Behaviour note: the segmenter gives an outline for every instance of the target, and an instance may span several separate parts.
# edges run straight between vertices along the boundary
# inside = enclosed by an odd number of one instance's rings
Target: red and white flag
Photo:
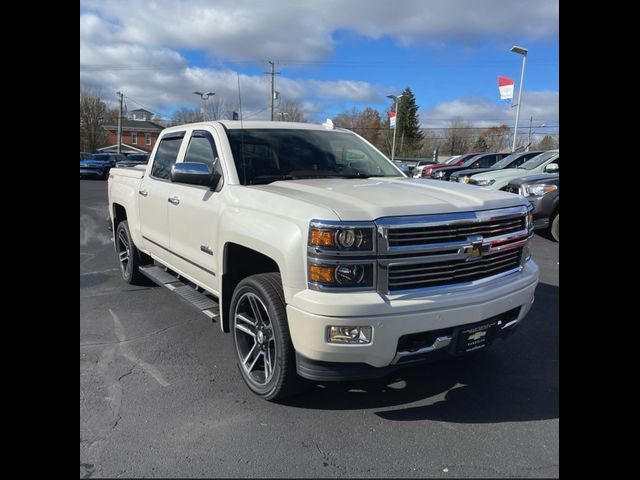
[[[388,114],[389,114],[390,128],[395,128],[396,120],[396,116],[394,111],[389,111]]]
[[[514,80],[503,76],[498,76],[498,88],[499,86],[500,97],[502,100],[507,99],[513,99],[514,84]]]

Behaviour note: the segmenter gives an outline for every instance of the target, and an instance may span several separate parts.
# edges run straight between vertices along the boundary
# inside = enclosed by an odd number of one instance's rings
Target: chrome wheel
[[[117,251],[119,259],[120,269],[121,267],[122,275],[126,278],[129,274],[131,253],[130,246],[130,242],[128,237],[124,229],[120,229],[118,233],[117,246]]]
[[[246,292],[237,301],[234,313],[234,334],[237,352],[239,356],[240,364],[246,375],[256,385],[265,386],[273,377],[276,361],[276,342],[271,321],[266,307],[260,298],[252,292]]]

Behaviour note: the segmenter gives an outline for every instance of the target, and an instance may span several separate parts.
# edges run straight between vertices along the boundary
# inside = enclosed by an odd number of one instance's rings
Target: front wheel
[[[295,359],[295,352],[291,341],[286,314],[280,273],[265,273],[251,276],[244,279],[239,283],[234,292],[230,310],[232,331],[239,369],[244,381],[251,390],[259,396],[270,401],[281,400],[298,392],[305,382],[296,374]]]

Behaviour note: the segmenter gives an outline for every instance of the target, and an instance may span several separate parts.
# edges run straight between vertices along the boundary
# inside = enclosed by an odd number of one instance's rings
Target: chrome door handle
[[[144,197],[146,197],[148,194],[149,193],[145,190],[139,190],[139,194]]]
[[[179,197],[175,196],[173,196],[168,198],[168,201],[174,205],[178,205],[180,202],[180,201]]]

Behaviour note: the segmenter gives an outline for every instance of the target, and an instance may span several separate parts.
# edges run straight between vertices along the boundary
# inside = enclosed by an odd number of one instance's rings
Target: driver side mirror
[[[182,183],[196,185],[200,185],[208,187],[212,190],[217,187],[221,177],[220,173],[214,169],[211,173],[208,166],[204,163],[192,162],[175,163],[171,168],[171,181],[175,183]]]
[[[559,170],[559,165],[555,163],[550,163],[545,166],[544,171],[548,173],[552,173],[560,171]]]

